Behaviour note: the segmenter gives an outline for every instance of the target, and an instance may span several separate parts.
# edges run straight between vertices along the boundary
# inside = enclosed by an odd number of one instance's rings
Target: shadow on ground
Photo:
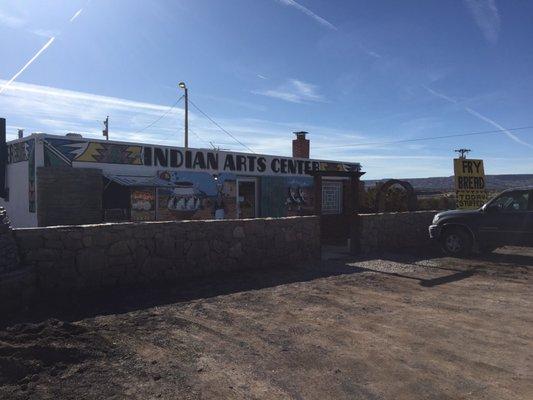
[[[441,253],[432,249],[414,254],[379,254],[359,256],[350,255],[345,249],[329,247],[323,250],[323,261],[301,266],[293,266],[275,269],[246,271],[217,274],[180,283],[160,284],[147,288],[124,288],[67,296],[63,295],[35,299],[29,308],[11,316],[0,318],[0,328],[23,322],[38,322],[50,318],[57,318],[64,321],[74,321],[99,315],[119,314],[151,307],[189,301],[245,291],[256,290],[298,282],[304,282],[327,277],[365,272],[377,273],[419,281],[420,285],[429,288],[465,279],[482,272],[504,277],[517,268],[523,269],[533,269],[533,255],[519,254],[514,250],[474,257],[464,260],[443,257]],[[427,277],[427,274],[405,274],[401,271],[372,269],[367,267],[366,262],[373,260],[391,262],[419,269],[429,260],[439,260],[426,268],[434,272],[450,271],[446,274],[438,273],[436,277]]]
[[[533,253],[530,249],[507,247],[499,249],[495,252],[486,254],[475,254],[461,259],[457,258],[446,257],[440,252],[433,249],[425,249],[418,254],[406,253],[382,254],[370,254],[353,260],[352,264],[369,271],[386,275],[419,281],[419,285],[429,288],[466,279],[478,274],[490,275],[501,278],[520,278],[527,274],[528,270],[533,270]],[[421,272],[427,272],[424,274],[407,274],[395,271],[375,269],[360,267],[359,262],[378,260],[386,262],[398,263],[406,267],[416,268]],[[430,278],[426,276],[428,271],[445,273],[445,275]],[[433,261],[428,264],[428,259]]]
[[[98,315],[119,314],[161,305],[190,301],[202,298],[209,298],[222,295],[271,287],[297,282],[304,282],[320,278],[361,272],[365,269],[351,266],[341,261],[332,261],[328,262],[317,262],[302,266],[290,266],[276,269],[245,271],[226,273],[218,273],[207,277],[191,279],[181,283],[163,284],[156,284],[148,288],[124,288],[65,296],[61,294],[54,297],[49,295],[45,298],[35,298],[29,308],[14,315],[0,319],[0,328],[18,323],[29,322],[37,322],[50,318],[55,318],[66,321],[73,321]]]

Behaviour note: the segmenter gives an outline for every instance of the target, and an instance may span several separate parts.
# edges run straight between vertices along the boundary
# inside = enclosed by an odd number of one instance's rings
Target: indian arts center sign
[[[143,157],[144,165],[172,168],[204,171],[241,173],[249,175],[275,175],[279,174],[286,175],[309,175],[320,170],[321,163],[317,161],[305,160],[281,157],[259,155],[209,151],[205,150],[183,150],[170,148],[150,147],[144,146]]]
[[[485,175],[483,161],[484,160],[474,159],[459,158],[454,160],[454,166],[455,186],[457,202],[457,207],[461,209],[476,209],[481,207],[487,200],[487,194],[485,184]]]
[[[338,171],[347,172],[360,170],[360,165],[356,163],[348,163],[303,159],[266,155],[217,151],[202,149],[188,149],[173,147],[131,144],[114,142],[61,139],[49,137],[45,139],[45,152],[50,160],[54,160],[69,165],[75,162],[137,165],[142,166],[214,173],[221,173],[225,172],[244,175],[305,176],[320,171]]]

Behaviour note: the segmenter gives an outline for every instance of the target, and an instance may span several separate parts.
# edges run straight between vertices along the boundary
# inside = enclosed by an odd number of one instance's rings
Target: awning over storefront
[[[176,187],[176,185],[170,181],[163,180],[156,176],[140,176],[126,175],[104,174],[107,179],[123,186],[136,187]]]

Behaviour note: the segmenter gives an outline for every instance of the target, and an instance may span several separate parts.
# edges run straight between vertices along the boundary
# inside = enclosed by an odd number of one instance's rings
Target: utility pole
[[[459,158],[464,159],[466,159],[466,154],[472,151],[470,149],[466,149],[462,148],[463,149],[458,149],[454,150],[455,152],[460,154]]]
[[[105,120],[106,121],[103,121],[104,126],[104,130],[101,132],[103,132],[103,136],[106,137],[106,140],[109,140],[109,116],[107,116]]]
[[[180,81],[179,86],[179,87],[184,90],[184,94],[185,108],[184,107],[185,115],[184,122],[185,126],[184,137],[184,145],[185,149],[188,149],[188,89],[185,83]]]

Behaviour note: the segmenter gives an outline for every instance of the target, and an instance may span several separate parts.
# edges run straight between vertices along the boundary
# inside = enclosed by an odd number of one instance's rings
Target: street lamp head
[[[185,83],[184,82],[180,82],[179,85],[179,86],[181,89],[185,89],[186,87]]]

